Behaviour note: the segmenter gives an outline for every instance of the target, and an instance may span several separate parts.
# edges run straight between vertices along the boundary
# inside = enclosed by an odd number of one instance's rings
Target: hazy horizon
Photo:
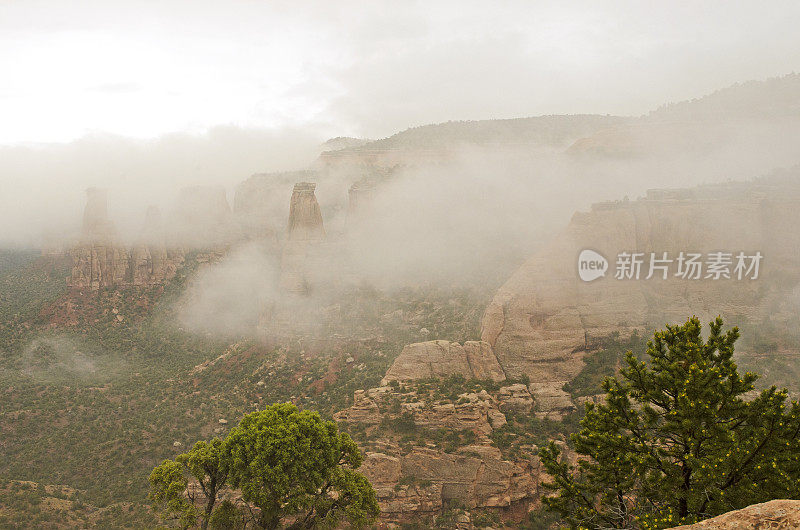
[[[322,138],[341,136],[382,138],[409,127],[451,120],[498,119],[525,116],[586,113],[640,115],[664,103],[696,98],[737,82],[783,75],[800,70],[800,4],[788,1],[770,3],[768,10],[756,2],[722,2],[650,4],[617,1],[576,3],[538,2],[404,4],[347,2],[329,6],[310,3],[226,3],[173,1],[154,4],[127,0],[66,5],[40,1],[0,4],[0,64],[6,79],[0,94],[0,144],[68,142],[99,133],[148,140],[175,133],[203,133],[220,125],[281,131],[302,129]]]
[[[668,3],[660,6],[618,1],[573,3],[539,2],[403,4],[347,2],[321,6],[310,2],[219,4],[178,0],[154,4],[129,0],[70,5],[39,1],[0,4],[0,67],[6,75],[0,94],[0,243],[28,244],[41,238],[43,232],[76,233],[87,187],[109,187],[109,213],[129,240],[139,232],[146,205],[169,206],[181,186],[222,185],[231,203],[233,187],[255,173],[304,169],[314,162],[325,139],[342,136],[380,139],[415,126],[452,121],[498,119],[561,114],[644,115],[666,104],[700,98],[740,82],[777,78],[800,69],[800,4],[779,1],[767,9],[753,2]],[[466,169],[455,162],[447,171],[436,171],[432,188],[443,194],[461,185],[461,174],[483,187],[487,177],[535,191],[539,182],[571,181],[600,170],[605,180],[576,193],[549,187],[545,195],[564,199],[542,204],[565,215],[588,202],[641,191],[646,185],[687,184],[757,176],[759,172],[797,162],[783,128],[777,127],[757,140],[727,137],[714,154],[679,152],[657,163],[602,164],[592,168],[566,167],[543,154],[520,169],[510,162],[465,151]],[[321,203],[346,201],[346,188],[358,177],[343,174],[335,187],[318,189]],[[501,190],[493,203],[502,213],[503,200],[523,200],[505,196]],[[470,204],[481,204],[483,195],[469,196]],[[660,142],[657,132],[645,141]]]

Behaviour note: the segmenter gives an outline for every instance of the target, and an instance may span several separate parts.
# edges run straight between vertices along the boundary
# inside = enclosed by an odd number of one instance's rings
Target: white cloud
[[[175,131],[200,131],[221,124],[261,127],[324,126],[330,135],[386,136],[400,129],[433,121],[580,112],[640,114],[665,101],[695,97],[737,81],[779,75],[798,69],[800,62],[800,5],[790,0],[764,3],[736,1],[682,2],[401,2],[232,2],[174,1],[157,2],[132,1],[71,3],[51,1],[8,2],[0,4],[0,71],[4,75],[0,96],[0,143],[27,141],[67,141],[94,130],[145,138]],[[96,90],[101,87],[135,86],[137,90]]]

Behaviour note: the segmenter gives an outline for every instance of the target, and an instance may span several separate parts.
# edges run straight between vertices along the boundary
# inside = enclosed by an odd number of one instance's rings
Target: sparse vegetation
[[[492,291],[489,287],[480,292],[429,288],[388,293],[360,288],[341,295],[342,311],[333,314],[330,331],[346,337],[329,348],[313,353],[290,347],[267,348],[252,340],[231,341],[184,331],[177,326],[176,306],[197,263],[191,254],[174,279],[162,287],[78,293],[67,290],[68,263],[27,254],[9,256],[0,272],[0,283],[19,284],[17,288],[0,291],[0,309],[15,317],[0,321],[0,421],[5,459],[0,459],[0,477],[46,484],[63,483],[77,489],[67,510],[93,526],[123,528],[155,527],[156,523],[147,500],[149,471],[166,457],[173,460],[194,440],[226,436],[230,427],[217,422],[221,418],[232,420],[272,403],[291,400],[302,408],[318,410],[324,419],[352,404],[353,391],[377,386],[394,358],[406,343],[421,340],[419,329],[425,326],[439,337],[456,341],[476,339],[481,311]],[[23,527],[35,510],[31,503],[19,503],[3,517],[12,519],[11,527]],[[451,449],[469,441],[462,433],[448,442],[440,433],[420,432],[408,439],[410,445],[429,435]],[[64,370],[63,361],[87,360],[92,370]],[[0,496],[0,507],[14,504],[16,486]],[[64,518],[52,513],[53,529]],[[360,328],[344,327],[360,321]]]

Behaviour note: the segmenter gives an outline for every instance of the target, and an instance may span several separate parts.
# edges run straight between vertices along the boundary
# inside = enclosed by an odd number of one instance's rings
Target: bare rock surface
[[[533,399],[526,385],[519,383],[501,387],[498,393],[498,398],[502,407],[510,409],[519,412],[530,412],[533,403]]]
[[[178,266],[183,260],[183,253],[179,251],[168,251],[164,241],[164,235],[158,208],[148,208],[143,229],[139,241],[130,249],[119,243],[116,230],[108,215],[106,189],[91,188],[86,191],[87,201],[84,213],[81,239],[69,252],[73,262],[72,270],[67,282],[72,288],[97,290],[104,288],[127,286],[148,286],[160,283],[174,276]]]
[[[535,401],[535,413],[539,418],[561,419],[570,412],[577,410],[569,394],[563,390],[563,384],[560,382],[543,382],[541,383],[531,383],[529,389]]]
[[[334,415],[337,421],[364,429],[367,441],[362,447],[366,454],[365,462],[360,469],[375,487],[384,522],[412,522],[428,516],[434,516],[453,503],[469,508],[512,510],[520,509],[522,514],[538,499],[540,484],[546,479],[534,450],[521,452],[513,461],[505,459],[501,450],[491,442],[492,433],[506,424],[506,417],[500,409],[502,403],[530,408],[533,401],[525,384],[508,385],[495,392],[480,391],[463,393],[452,399],[434,393],[420,394],[422,387],[415,386],[414,379],[404,382],[354,392],[353,406]],[[424,440],[426,433],[435,433],[443,430],[460,436],[470,433],[465,444],[447,449],[432,442],[408,444],[401,432],[413,432]],[[399,421],[403,430],[398,433],[393,430]],[[443,348],[455,343],[440,341]]]
[[[695,524],[674,527],[674,530],[764,530],[787,530],[800,528],[800,500],[774,500],[765,503],[757,504],[738,510],[732,511],[710,519],[705,520]]]
[[[295,184],[290,201],[290,209],[286,240],[283,250],[281,261],[281,287],[287,291],[297,293],[305,293],[308,289],[310,270],[313,268],[319,245],[326,237],[321,211],[314,191],[317,184],[305,182]]]
[[[387,384],[391,381],[407,381],[430,378],[443,378],[453,375],[460,375],[466,378],[489,379],[496,381],[505,380],[505,375],[489,345],[481,341],[466,341],[463,346],[454,342],[436,340],[407,345],[390,368],[383,379],[381,384]]]
[[[536,495],[538,484],[527,466],[502,460],[498,453],[488,448],[473,447],[459,454],[449,454],[430,448],[416,447],[406,454],[368,453],[360,470],[374,486],[384,518],[396,520],[407,520],[436,513],[449,503],[455,501],[469,508],[507,508],[518,502],[531,499]]]
[[[791,320],[792,290],[800,277],[800,232],[788,228],[800,224],[800,178],[775,176],[744,183],[730,183],[680,190],[651,190],[644,199],[595,204],[590,212],[576,213],[567,227],[545,248],[530,259],[501,287],[484,313],[481,339],[491,345],[508,377],[528,376],[533,383],[548,382],[560,385],[574,377],[583,366],[583,357],[593,341],[616,331],[625,336],[636,330],[645,333],[669,323],[680,323],[693,313],[706,322],[720,314],[731,322],[757,324],[767,319],[778,327]],[[702,253],[704,262],[709,253],[721,251],[763,254],[758,280],[708,279],[705,267],[699,280],[676,277],[677,263],[672,263],[665,280],[657,269],[648,280],[650,252],[676,259],[681,251]],[[595,250],[609,261],[605,276],[586,283],[578,277],[578,256],[583,249]],[[623,252],[644,254],[639,279],[615,279],[617,256]]]

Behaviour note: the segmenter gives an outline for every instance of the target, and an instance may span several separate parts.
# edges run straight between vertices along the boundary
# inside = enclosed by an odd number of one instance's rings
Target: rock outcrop
[[[71,287],[97,289],[111,287],[124,283],[129,276],[129,253],[125,248],[118,244],[116,231],[113,224],[108,218],[107,201],[107,190],[96,188],[86,189],[87,203],[84,211],[81,241],[69,251],[73,261],[73,268],[68,282]]]
[[[572,379],[583,366],[582,358],[596,339],[616,331],[626,335],[637,329],[646,333],[667,323],[677,323],[694,314],[707,321],[719,314],[735,324],[790,321],[797,305],[791,293],[800,278],[800,233],[790,228],[800,223],[800,177],[792,175],[766,178],[747,183],[729,183],[683,190],[657,190],[640,200],[595,204],[590,212],[574,214],[571,224],[545,248],[525,263],[497,293],[483,315],[482,339],[491,345],[508,377],[529,376],[533,384],[552,383],[538,394],[555,396],[563,383]],[[704,267],[700,280],[676,276],[679,253],[700,253],[705,262],[712,252],[733,252],[732,274],[738,251],[750,255],[761,252],[759,279],[709,278]],[[578,277],[578,255],[584,249],[594,250],[609,262],[605,275],[587,283]],[[640,279],[616,279],[617,256],[623,253],[642,253]],[[665,279],[658,268],[648,280],[650,254],[660,258],[665,251],[673,261]]]
[[[317,242],[325,239],[325,231],[321,211],[315,193],[316,183],[302,182],[295,184],[291,198],[287,233],[287,237],[289,241]]]
[[[710,519],[705,520],[695,524],[676,527],[672,530],[753,530],[764,529],[787,530],[800,528],[800,500],[773,500],[768,502],[754,505],[738,510],[732,511]]]
[[[454,505],[472,509],[498,510],[506,520],[516,520],[538,501],[542,492],[540,485],[548,480],[537,456],[538,450],[531,440],[522,441],[510,452],[506,436],[518,437],[506,428],[508,422],[532,414],[557,420],[575,408],[561,387],[528,385],[517,382],[499,386],[506,378],[489,344],[471,340],[462,344],[446,341],[429,341],[406,346],[386,373],[380,387],[355,391],[352,406],[335,414],[337,421],[363,435],[356,438],[367,455],[362,470],[375,488],[385,522],[423,521]],[[434,380],[454,375],[464,376],[468,390],[456,395],[441,391]],[[562,445],[571,459],[575,457],[562,441],[556,441]],[[546,411],[540,411],[538,400],[542,398]],[[476,388],[474,378],[485,381]],[[439,436],[446,432],[446,442]]]
[[[183,259],[183,253],[177,250],[168,250],[166,245],[164,232],[162,224],[160,210],[154,206],[150,206],[147,210],[144,225],[138,242],[131,250],[130,254],[131,282],[134,286],[146,286],[160,283],[173,277]]]
[[[320,176],[316,171],[293,171],[287,172],[254,174],[237,186],[234,197],[233,206],[233,214],[246,239],[261,239],[266,238],[271,240],[283,231],[286,223],[286,202],[292,194],[292,190],[295,183],[305,181],[314,181]]]
[[[559,382],[534,382],[529,385],[528,389],[535,402],[535,415],[540,418],[561,419],[567,414],[577,409],[573,402],[571,397],[567,392],[562,389],[563,385]]]
[[[320,244],[326,237],[321,211],[314,192],[316,184],[306,182],[302,182],[295,185],[291,198],[287,233],[281,260],[281,287],[288,292],[299,293],[305,293],[310,289],[309,276],[314,266],[319,264],[316,259]]]
[[[464,394],[459,397],[459,403],[432,403],[413,392],[399,392],[388,386],[383,386],[364,391],[360,389],[354,393],[354,402],[351,407],[335,414],[337,420],[349,423],[376,426],[380,425],[386,413],[390,413],[390,417],[397,418],[405,414],[412,418],[416,426],[434,429],[444,428],[458,431],[468,429],[481,436],[488,436],[493,430],[505,424],[506,420],[499,407],[498,400],[486,392]],[[393,407],[395,400],[400,400],[399,407]],[[393,413],[388,411],[393,408]]]
[[[473,448],[468,446],[454,455],[428,448],[414,447],[409,454],[391,455],[377,452],[368,454],[360,470],[375,487],[383,518],[398,520],[420,520],[421,516],[437,514],[450,503],[455,502],[468,508],[508,508],[517,503],[529,500],[537,493],[536,475],[532,473],[530,467],[502,460],[498,451],[483,447]]]
[[[355,392],[353,406],[334,415],[337,421],[365,430],[368,439],[379,437],[377,442],[367,442],[365,446],[366,460],[360,469],[375,487],[384,521],[406,522],[423,520],[425,516],[434,516],[453,503],[469,508],[506,509],[521,506],[523,515],[540,494],[539,485],[546,479],[538,459],[533,453],[522,452],[512,461],[504,458],[500,450],[491,443],[490,434],[506,425],[506,418],[500,407],[519,409],[525,387],[501,389],[496,397],[485,390],[460,394],[454,402],[444,401],[405,387],[386,386]],[[397,422],[418,435],[443,431],[454,434],[472,433],[473,439],[468,443],[447,449],[430,442],[423,445],[406,446],[401,435],[391,429]],[[526,394],[528,407],[531,402],[530,395]]]
[[[183,260],[183,253],[177,250],[167,250],[158,209],[154,207],[148,208],[143,229],[138,242],[130,249],[120,244],[113,223],[109,220],[107,208],[107,191],[91,187],[87,192],[87,203],[84,213],[82,235],[79,243],[69,251],[73,264],[72,272],[67,281],[71,288],[98,290],[102,288],[111,288],[127,286],[137,286],[142,287],[161,283],[173,277],[178,267]]]
[[[466,378],[485,379],[490,379],[494,381],[503,381],[506,377],[491,348],[488,343],[480,341],[466,341],[463,346],[454,342],[436,340],[406,345],[401,353],[390,368],[383,379],[382,384],[388,384],[392,379],[400,382],[428,378],[442,378],[452,375],[460,375]]]

